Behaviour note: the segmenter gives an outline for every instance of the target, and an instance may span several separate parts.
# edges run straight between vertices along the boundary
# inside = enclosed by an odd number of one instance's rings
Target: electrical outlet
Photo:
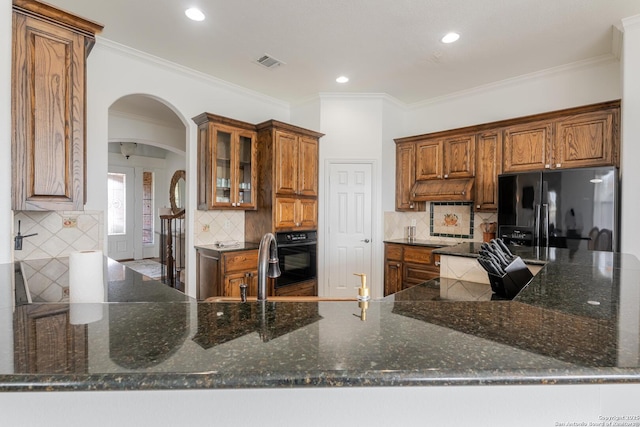
[[[62,289],[62,293],[63,297],[69,298],[67,297],[69,297],[69,287],[67,286],[68,287],[63,287]]]
[[[227,230],[231,228],[231,221],[227,219],[227,220],[224,221],[224,223],[223,227],[226,231]]]
[[[208,224],[204,224],[202,227],[202,231],[205,232],[209,232],[210,230],[210,225]]]

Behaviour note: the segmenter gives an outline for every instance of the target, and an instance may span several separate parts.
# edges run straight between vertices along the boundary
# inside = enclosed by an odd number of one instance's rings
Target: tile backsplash
[[[244,225],[245,217],[243,211],[225,211],[221,210],[205,211],[195,210],[195,222],[194,239],[195,245],[203,245],[212,244],[218,241],[224,242],[235,240],[240,242],[244,241]]]
[[[36,235],[23,239],[22,250],[14,250],[14,260],[28,260],[67,257],[72,252],[86,250],[99,250],[103,248],[103,222],[104,215],[102,211],[14,211],[14,237],[18,231],[18,221],[20,221],[20,231],[22,235],[37,233]]]
[[[412,225],[412,220],[415,220],[416,230],[416,238],[420,240],[448,241],[455,242],[476,241],[481,242],[483,238],[481,224],[484,222],[497,222],[497,214],[493,213],[474,213],[473,236],[469,238],[433,236],[430,233],[430,206],[428,205],[425,212],[397,212],[393,211],[384,213],[384,239],[400,239],[406,237],[406,227]]]

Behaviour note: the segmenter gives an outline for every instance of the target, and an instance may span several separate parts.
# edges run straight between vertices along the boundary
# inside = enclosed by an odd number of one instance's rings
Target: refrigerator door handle
[[[540,205],[535,205],[534,212],[534,233],[533,237],[534,239],[533,246],[539,246],[540,244],[540,222],[541,218]]]
[[[542,204],[543,224],[542,230],[543,236],[542,236],[545,242],[545,243],[544,247],[548,248],[549,246],[549,205],[547,204]]]

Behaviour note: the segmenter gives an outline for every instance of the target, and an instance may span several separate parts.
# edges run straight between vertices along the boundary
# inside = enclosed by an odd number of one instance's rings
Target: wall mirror
[[[172,212],[174,215],[179,213],[185,209],[186,193],[186,174],[184,170],[177,170],[174,174],[171,181],[170,188],[170,201]]]

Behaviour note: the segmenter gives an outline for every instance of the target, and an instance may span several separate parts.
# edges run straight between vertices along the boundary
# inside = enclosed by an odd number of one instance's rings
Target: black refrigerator
[[[610,251],[619,252],[619,176],[618,169],[614,167],[587,168],[502,174],[498,178],[498,235],[507,243],[517,245],[545,247],[560,247],[574,250],[581,249]]]

